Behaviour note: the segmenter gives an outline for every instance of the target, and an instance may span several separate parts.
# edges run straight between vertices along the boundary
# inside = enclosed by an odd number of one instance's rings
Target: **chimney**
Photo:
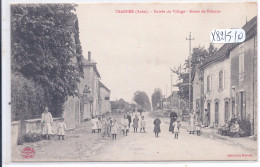
[[[91,62],[91,53],[92,52],[88,51],[88,61]]]

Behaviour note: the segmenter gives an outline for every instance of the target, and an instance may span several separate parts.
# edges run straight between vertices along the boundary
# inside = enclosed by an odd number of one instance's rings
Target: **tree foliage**
[[[17,75],[15,74],[11,76],[12,80],[11,85],[11,99],[12,103],[11,107],[12,113],[12,121],[28,119],[39,118],[41,114],[44,109],[45,99],[45,94],[43,89],[39,84],[35,84],[32,80],[29,80],[25,78],[21,75]]]
[[[82,57],[82,51],[79,39],[79,33],[77,17],[75,13],[75,9],[76,5],[70,4],[20,4],[11,6],[11,50],[12,74],[20,73],[26,78],[40,85],[43,89],[46,103],[50,106],[51,112],[61,112],[61,107],[68,96],[77,96],[78,83],[83,75],[82,65],[81,61]]]
[[[162,98],[163,94],[162,96],[162,92],[160,88],[156,88],[153,93],[152,96],[152,104],[153,110],[156,110],[157,109],[157,105],[161,103],[160,102]]]
[[[148,96],[145,92],[141,91],[136,91],[134,94],[133,100],[138,104],[136,105],[138,105],[144,109],[148,111],[152,110],[151,109],[151,104],[149,100]]]
[[[179,67],[179,68],[174,70],[173,72],[178,75],[177,85],[179,85],[179,88],[178,95],[185,100],[189,100],[189,85],[188,87],[189,81],[189,59],[186,59],[184,65]],[[209,57],[215,55],[213,54],[217,51],[217,47],[216,49],[213,44],[210,44],[208,49],[204,49],[206,48],[200,46],[193,49],[191,61],[191,77],[195,72],[196,67],[197,67],[203,64],[204,61]],[[193,95],[192,94],[192,86],[191,89],[191,100]]]

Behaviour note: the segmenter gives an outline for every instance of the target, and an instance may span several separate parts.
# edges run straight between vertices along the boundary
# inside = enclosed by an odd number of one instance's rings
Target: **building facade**
[[[99,114],[101,115],[105,113],[110,113],[111,111],[110,93],[110,90],[100,81],[99,80],[99,85],[100,95],[99,93],[100,101],[100,111],[99,109],[100,113]]]
[[[250,122],[251,126],[250,130],[250,134],[252,135],[256,134],[257,130],[257,73],[257,69],[256,65],[257,61],[257,18],[255,17],[246,24],[243,28],[246,33],[246,38],[244,42],[237,45],[230,51],[231,63],[231,76],[232,74],[231,83],[231,99],[232,109],[231,107],[233,117],[237,117],[241,120],[246,120]]]
[[[84,77],[83,78],[82,77],[78,86],[78,92],[79,96],[75,97],[69,97],[67,101],[65,102],[64,107],[64,111],[63,116],[67,124],[68,128],[73,128],[77,125],[84,121],[89,120],[90,120],[92,116],[100,116],[104,111],[102,110],[111,111],[110,96],[110,90],[107,88],[109,91],[102,89],[104,88],[100,86],[100,75],[97,69],[96,63],[95,61],[91,59],[91,52],[88,52],[88,59],[83,58],[82,62],[83,66]],[[86,88],[89,92],[87,96],[88,96],[86,99],[84,96],[84,90],[86,90]]]
[[[242,43],[224,44],[214,55],[206,59],[196,72],[193,78],[193,104],[193,108],[196,112],[199,108],[201,112],[201,117],[206,116],[202,113],[205,108],[209,113],[210,117],[209,118],[210,125],[216,124],[219,125],[223,125],[225,121],[229,121],[233,118],[237,118],[241,121],[245,121],[250,123],[249,135],[257,135],[257,17],[254,17],[242,27],[246,33],[246,40]],[[204,103],[202,105],[198,103]]]

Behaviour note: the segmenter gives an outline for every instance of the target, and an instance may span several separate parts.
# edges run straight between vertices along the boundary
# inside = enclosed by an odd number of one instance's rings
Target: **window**
[[[224,73],[225,72],[221,71],[219,73],[219,89],[222,90],[224,89]]]
[[[243,43],[239,45],[239,80],[243,80],[244,78],[244,43]]]
[[[105,97],[105,100],[110,100],[110,97]]]
[[[209,74],[207,77],[207,92],[210,92],[211,90],[211,76]]]

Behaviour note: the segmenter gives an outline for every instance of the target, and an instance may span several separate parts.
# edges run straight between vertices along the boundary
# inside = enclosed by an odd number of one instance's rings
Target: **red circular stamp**
[[[35,153],[34,149],[30,147],[27,147],[23,149],[21,153],[24,158],[33,158],[35,154]]]

